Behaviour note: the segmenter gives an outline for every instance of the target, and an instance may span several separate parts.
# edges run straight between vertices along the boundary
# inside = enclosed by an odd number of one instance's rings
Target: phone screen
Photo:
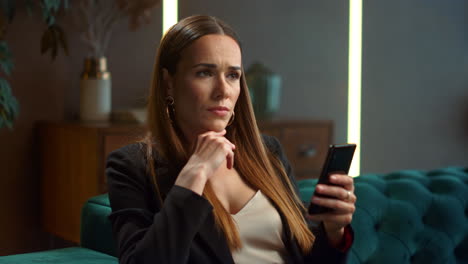
[[[331,173],[342,173],[347,174],[349,171],[353,157],[356,148],[356,144],[345,144],[341,145],[330,145],[327,156],[318,181],[318,184],[330,184],[329,177]],[[309,214],[316,214],[328,212],[333,209],[324,207],[311,203],[308,209]],[[320,197],[324,197],[323,195],[317,194],[313,194]]]

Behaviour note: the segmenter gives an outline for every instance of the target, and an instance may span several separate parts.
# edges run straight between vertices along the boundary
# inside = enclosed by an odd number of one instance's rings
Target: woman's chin
[[[223,121],[220,120],[220,121],[213,122],[209,124],[206,124],[205,128],[209,131],[220,132],[226,129],[227,123]]]

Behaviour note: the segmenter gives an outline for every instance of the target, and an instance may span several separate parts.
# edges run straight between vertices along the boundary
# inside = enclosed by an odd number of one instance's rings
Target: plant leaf
[[[48,26],[55,24],[55,18],[53,10],[53,3],[51,3],[51,0],[42,0],[42,6],[41,4],[42,9],[42,13],[44,21],[46,22]]]
[[[8,45],[6,41],[0,41],[0,66],[7,75],[10,75],[13,68],[12,54],[9,49]]]
[[[0,98],[1,98],[0,102],[2,105],[6,113],[15,117],[18,111],[18,104],[16,98],[12,95],[11,90],[11,88],[9,84],[5,79],[1,78],[0,79]]]
[[[51,0],[55,3],[53,3],[53,8],[55,12],[58,12],[59,9],[61,4],[61,0]]]
[[[50,47],[50,33],[51,35],[49,28],[47,28],[44,32],[41,38],[41,54],[43,54],[47,52],[47,51]]]
[[[33,10],[33,5],[34,7],[33,0],[24,0],[27,12],[29,16],[32,16]]]
[[[47,22],[48,26],[54,25],[56,23],[56,19],[54,15],[50,14],[49,15],[46,19],[46,24]]]
[[[57,25],[51,25],[43,34],[41,41],[41,55],[50,51],[51,57],[54,61],[57,56],[60,48],[64,49],[64,54],[68,56],[68,45],[65,33],[61,27]]]
[[[16,4],[15,0],[4,0],[0,1],[0,8],[2,9],[5,16],[8,20],[9,23],[11,23],[15,15],[16,11]]]
[[[61,0],[43,0],[44,8],[49,9],[47,10],[52,11],[57,12],[60,6],[60,4]]]
[[[63,48],[64,53],[68,56],[69,55],[68,50],[68,46],[67,39],[65,33],[62,28],[58,25],[55,25],[55,34],[58,40],[58,46]]]
[[[54,61],[57,56],[58,52],[59,41],[58,40],[55,28],[55,26],[51,26],[50,28],[51,34],[51,57],[53,61]]]
[[[8,23],[3,13],[0,12],[0,39],[4,39],[5,37],[7,25]]]
[[[1,104],[0,106],[0,128],[1,128],[5,126],[6,126],[11,129],[11,126],[10,128],[7,122],[7,118],[5,113],[1,107]]]
[[[11,89],[9,83],[4,79],[0,77],[0,128],[6,126],[11,129],[13,126],[13,121],[17,118],[19,111],[18,103],[15,97],[11,93]]]

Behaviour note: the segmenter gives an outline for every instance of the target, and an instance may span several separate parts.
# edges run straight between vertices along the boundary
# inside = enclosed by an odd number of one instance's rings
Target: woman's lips
[[[214,108],[210,108],[207,110],[213,113],[218,116],[223,117],[227,115],[230,111],[227,107],[212,107]]]

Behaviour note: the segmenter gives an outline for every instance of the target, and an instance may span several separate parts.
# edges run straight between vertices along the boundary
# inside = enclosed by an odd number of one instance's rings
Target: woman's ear
[[[173,79],[172,77],[166,68],[164,68],[162,69],[163,77],[163,83],[166,90],[166,94],[170,96],[173,96]]]

